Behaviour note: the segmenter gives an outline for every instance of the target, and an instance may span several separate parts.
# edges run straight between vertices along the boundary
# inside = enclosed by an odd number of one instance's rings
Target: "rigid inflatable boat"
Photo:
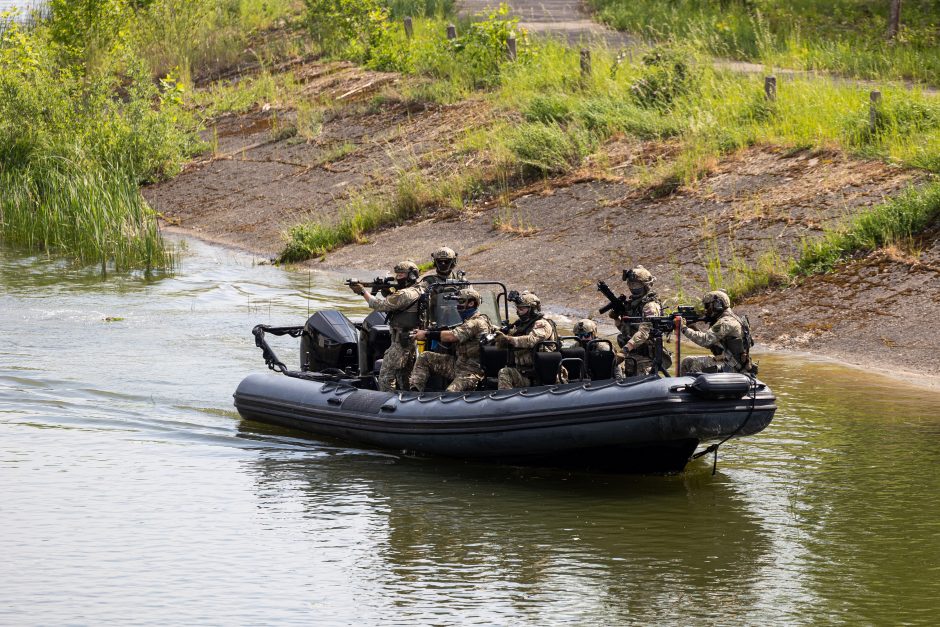
[[[552,384],[509,390],[481,389],[470,392],[383,392],[374,390],[379,364],[373,357],[383,354],[388,332],[383,315],[376,312],[355,325],[337,310],[314,313],[303,327],[256,326],[253,333],[269,367],[281,375],[256,373],[245,378],[235,392],[235,406],[244,419],[293,428],[312,434],[400,452],[476,460],[630,472],[670,472],[682,470],[696,452],[714,451],[728,439],[758,433],[770,423],[777,405],[769,388],[752,377],[731,373],[702,374],[694,377],[663,377],[652,375],[616,381],[592,357],[591,347],[567,347],[545,357],[552,364],[566,363],[575,380],[565,384]],[[266,334],[300,337],[301,370],[290,371],[266,344]],[[495,347],[486,347],[483,357],[489,387],[494,387],[494,375],[505,359],[493,359]],[[583,368],[571,367],[579,359]]]

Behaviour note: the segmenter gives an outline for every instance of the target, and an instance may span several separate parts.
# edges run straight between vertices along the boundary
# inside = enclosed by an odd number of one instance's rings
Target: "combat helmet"
[[[457,309],[460,311],[466,310],[469,301],[473,300],[476,304],[473,306],[478,308],[482,301],[480,293],[471,287],[466,287],[457,291],[455,295],[457,302]]]
[[[528,320],[537,315],[540,314],[540,308],[541,302],[537,295],[528,291],[524,291],[514,300],[517,310],[517,314],[520,320]],[[523,316],[518,314],[518,309],[523,307],[528,308],[528,312]]]
[[[655,277],[642,265],[638,265],[630,269],[623,270],[622,280],[631,283],[641,284],[641,288],[631,288],[631,294],[636,298],[641,297],[650,292],[652,285],[655,281]]]
[[[396,264],[393,269],[395,274],[407,274],[406,278],[403,280],[399,280],[399,286],[401,287],[409,285],[417,281],[419,274],[418,266],[410,260],[403,260]]]
[[[702,298],[702,303],[707,313],[716,318],[731,307],[731,303],[730,298],[727,293],[721,290],[707,292]]]
[[[596,335],[597,331],[597,325],[593,320],[587,319],[583,319],[576,323],[573,328],[573,334],[580,337],[592,335]]]
[[[447,275],[452,272],[457,263],[457,253],[451,248],[445,246],[437,249],[430,255],[434,262],[436,271],[440,275]]]

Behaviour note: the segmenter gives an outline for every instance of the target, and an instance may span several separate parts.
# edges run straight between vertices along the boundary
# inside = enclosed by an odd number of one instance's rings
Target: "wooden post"
[[[776,100],[777,86],[776,76],[771,75],[766,77],[765,78],[764,88],[766,100],[772,102]]]
[[[580,60],[581,78],[583,82],[589,79],[591,75],[591,55],[590,50],[586,48],[582,48],[580,51]]]
[[[874,90],[870,92],[870,106],[869,117],[870,131],[874,133],[877,127],[878,111],[883,96],[879,90]]]
[[[510,35],[507,39],[507,56],[510,61],[515,61],[517,58],[517,44],[515,35]]]
[[[447,25],[447,39],[452,40],[456,39],[457,35],[456,26],[452,24]]]
[[[406,36],[409,40],[413,38],[413,22],[412,17],[406,16],[403,21],[404,29]]]

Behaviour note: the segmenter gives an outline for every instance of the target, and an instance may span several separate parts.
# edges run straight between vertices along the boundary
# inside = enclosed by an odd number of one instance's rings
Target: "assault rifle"
[[[599,313],[603,314],[613,310],[619,316],[625,316],[628,310],[627,308],[628,298],[622,293],[618,298],[603,280],[597,281],[597,288],[610,302],[599,309]]]
[[[344,284],[350,286],[357,283],[363,285],[363,287],[370,288],[370,293],[374,296],[381,292],[385,297],[396,291],[397,279],[391,275],[386,277],[376,277],[372,282],[361,281],[353,278],[345,280]]]

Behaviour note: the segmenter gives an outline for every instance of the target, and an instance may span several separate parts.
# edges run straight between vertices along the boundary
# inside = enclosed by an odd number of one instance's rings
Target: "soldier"
[[[636,318],[662,315],[662,304],[651,288],[656,278],[640,264],[624,273],[631,299],[627,304],[627,312],[622,316],[612,310],[609,316],[615,320],[620,333],[616,339],[623,352],[619,355],[620,369],[624,375],[641,375],[648,374],[652,368],[653,346],[649,340],[651,328],[649,323],[630,322],[621,318]],[[663,367],[668,369],[672,362],[669,352],[663,349]]]
[[[516,301],[516,311],[518,319],[510,326],[507,333],[497,332],[495,342],[498,347],[512,347],[515,367],[506,366],[498,372],[498,389],[508,389],[518,387],[527,387],[533,385],[535,381],[533,348],[541,341],[552,340],[558,343],[558,334],[553,322],[545,318],[541,310],[539,298],[533,293],[527,291],[522,293]],[[560,378],[565,381],[568,375],[563,372]],[[545,352],[552,349],[541,347]]]
[[[437,374],[451,381],[446,391],[473,391],[486,376],[480,362],[480,338],[494,330],[486,315],[479,313],[478,308],[483,299],[475,289],[468,287],[460,290],[456,293],[457,307],[463,322],[450,330],[419,330],[413,335],[416,340],[442,341],[456,344],[456,356],[426,351],[419,355],[409,382],[410,389],[423,392],[430,374]]]
[[[432,284],[458,278],[455,268],[457,264],[457,253],[449,247],[440,247],[431,254],[431,257],[434,262],[435,270],[434,274],[428,274],[421,278],[421,282],[429,288]]]
[[[749,351],[753,344],[747,319],[738,316],[732,311],[730,297],[723,291],[712,291],[705,294],[702,299],[707,319],[711,326],[707,331],[699,331],[686,326],[684,318],[682,322],[682,332],[685,337],[699,346],[711,349],[714,356],[687,357],[682,360],[679,372],[684,375],[695,372],[742,372],[756,376],[757,368],[750,359]]]
[[[393,268],[397,283],[396,290],[385,298],[371,296],[360,283],[350,284],[352,291],[363,296],[372,309],[388,313],[387,318],[391,334],[391,344],[384,355],[378,378],[378,386],[381,391],[400,390],[406,389],[408,378],[415,361],[416,345],[410,333],[421,325],[421,316],[422,300],[426,291],[423,284],[418,283],[419,268],[411,261],[402,261]]]
[[[578,338],[581,343],[586,343],[592,340],[596,339],[597,325],[592,319],[582,319],[575,324],[573,328],[573,334]]]

